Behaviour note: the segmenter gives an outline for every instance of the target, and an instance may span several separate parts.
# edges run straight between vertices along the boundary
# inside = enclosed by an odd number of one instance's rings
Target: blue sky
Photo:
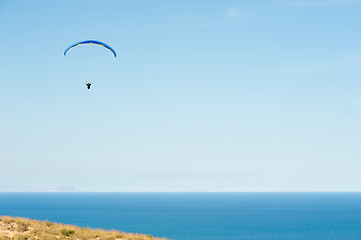
[[[42,189],[72,184],[78,191],[361,191],[361,34],[359,30],[361,22],[361,1],[353,0],[193,1],[39,1],[1,0],[0,5],[0,152],[0,186],[24,185]],[[65,48],[74,42],[88,39],[97,39],[111,45],[119,55],[115,59],[110,52],[100,46],[80,46],[63,55]],[[86,80],[94,84],[89,92],[85,87]]]

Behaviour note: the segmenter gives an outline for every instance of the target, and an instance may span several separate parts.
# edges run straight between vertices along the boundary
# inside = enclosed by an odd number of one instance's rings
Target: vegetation
[[[71,230],[63,229],[61,231],[62,234],[69,237],[70,235],[75,234],[75,230]]]
[[[118,231],[107,231],[100,229],[81,228],[76,226],[53,223],[49,221],[40,221],[21,218],[17,218],[4,216],[0,216],[0,240],[64,240],[62,239],[71,240],[160,240],[160,238],[155,238],[151,235],[137,234],[126,233]]]

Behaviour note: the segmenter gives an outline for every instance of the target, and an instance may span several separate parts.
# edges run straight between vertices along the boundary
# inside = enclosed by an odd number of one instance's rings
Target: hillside
[[[150,235],[125,233],[117,231],[107,231],[100,229],[83,228],[75,226],[49,222],[50,221],[40,221],[23,218],[17,218],[4,216],[0,216],[0,240],[59,240],[63,239],[72,240],[156,240],[161,238],[155,238]],[[163,237],[162,240],[166,240]]]

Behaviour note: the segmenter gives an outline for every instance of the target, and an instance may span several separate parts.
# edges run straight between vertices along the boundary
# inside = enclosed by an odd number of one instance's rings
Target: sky
[[[361,31],[361,0],[267,0],[262,1],[210,0],[191,1],[145,0],[84,1],[0,0],[0,186],[30,186],[34,188],[53,188],[61,186],[73,186],[76,191],[117,192],[208,192],[238,191],[242,192],[361,191]],[[96,45],[80,46],[72,49],[64,56],[64,50],[72,43],[88,39],[100,40],[113,47],[117,53],[117,59],[106,49]],[[93,83],[91,90],[87,90],[85,84],[88,80]]]

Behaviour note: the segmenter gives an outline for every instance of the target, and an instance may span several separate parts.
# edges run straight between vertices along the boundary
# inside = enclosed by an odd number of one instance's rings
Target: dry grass
[[[149,235],[127,233],[116,231],[107,231],[100,229],[95,230],[88,228],[83,228],[70,225],[59,224],[46,221],[40,221],[21,218],[10,217],[4,216],[0,216],[0,240],[60,240],[64,239],[69,240],[160,240],[160,238],[155,238]],[[167,239],[162,238],[163,240]]]

